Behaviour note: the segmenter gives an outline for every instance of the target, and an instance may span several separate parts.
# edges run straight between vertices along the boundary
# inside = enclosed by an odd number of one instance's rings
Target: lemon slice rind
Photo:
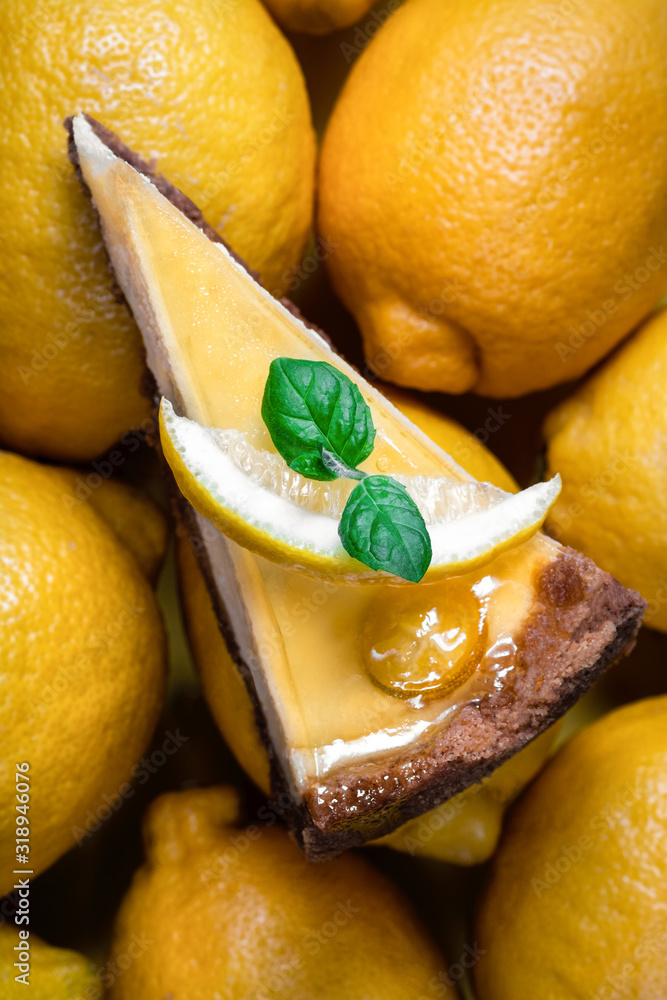
[[[231,436],[176,414],[171,403],[163,397],[160,409],[160,429],[163,451],[184,497],[224,534],[242,546],[274,562],[286,564],[318,576],[338,578],[347,582],[400,581],[391,574],[373,571],[345,553],[338,534],[339,516],[312,509],[313,492],[305,496],[306,504],[299,502],[299,486],[305,494],[313,481],[303,480],[277,456],[287,475],[288,495],[264,486],[234,459],[228,442],[238,441],[242,435]],[[434,556],[424,580],[428,582],[469,571],[488,562],[501,552],[525,541],[539,529],[561,490],[559,476],[512,495],[485,483],[459,483],[453,479],[431,480],[398,476],[425,514]],[[472,511],[462,511],[460,502],[453,504],[453,513],[434,522],[420,502],[420,493],[438,494],[446,499],[449,491],[458,502],[457,492],[467,491]],[[325,507],[340,506],[355,484],[342,481],[336,496],[327,495],[332,484],[316,483]]]

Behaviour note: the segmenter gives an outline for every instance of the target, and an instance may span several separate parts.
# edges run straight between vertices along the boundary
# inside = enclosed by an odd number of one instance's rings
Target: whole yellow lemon
[[[626,705],[581,731],[559,752],[526,793],[511,816],[494,865],[491,880],[481,908],[476,936],[483,955],[475,970],[478,1000],[536,1000],[607,1000],[618,997],[664,1000],[667,972],[667,696]]]
[[[455,393],[471,390],[496,397],[515,396],[566,381],[588,370],[643,318],[667,287],[667,174],[663,168],[667,133],[667,8],[661,0],[596,0],[537,4],[530,0],[409,0],[392,15],[358,59],[335,107],[323,144],[319,189],[321,238],[336,248],[327,261],[335,286],[361,327],[368,361],[381,377],[400,384]]]
[[[0,78],[5,104],[0,136],[4,165],[0,187],[0,218],[4,263],[0,277],[0,363],[4,376],[0,407],[0,439],[20,451],[74,461],[88,460],[110,447],[123,432],[149,418],[149,400],[141,393],[144,368],[142,340],[125,306],[115,297],[96,218],[67,160],[63,117],[80,111],[91,112],[199,204],[210,222],[261,276],[271,291],[286,288],[308,235],[312,210],[314,142],[304,81],[292,50],[259,1],[173,0],[106,0],[59,3],[10,0],[4,4]]]
[[[667,510],[664,499],[667,494],[667,409],[664,402],[667,385],[667,311],[662,311],[640,328],[584,385],[550,414],[545,424],[549,475],[560,471],[564,487],[549,517],[547,529],[560,540],[584,552],[628,587],[636,588],[648,602],[645,622],[667,632]]]
[[[428,995],[434,982],[440,997],[453,998],[446,984],[439,977],[445,964],[397,889],[360,857],[349,854],[323,865],[310,864],[282,826],[252,824],[246,828],[238,827],[238,797],[231,788],[207,788],[163,795],[151,806],[145,820],[146,864],[135,876],[117,917],[109,968],[123,970],[111,983],[112,1000],[162,1000],[170,995],[181,1000],[245,1000],[249,998],[280,1000],[357,1000],[411,1000]],[[129,964],[120,959],[133,956]]]
[[[90,826],[90,812],[116,801],[153,732],[163,700],[166,662],[164,633],[154,595],[135,558],[89,502],[74,502],[70,483],[61,471],[0,451],[0,662],[0,731],[6,751],[0,760],[0,851],[16,864],[4,866],[0,894],[8,892],[14,884],[13,868],[40,873],[74,845]]]

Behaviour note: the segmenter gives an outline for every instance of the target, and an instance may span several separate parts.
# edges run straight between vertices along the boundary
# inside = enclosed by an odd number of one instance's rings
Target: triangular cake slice
[[[273,765],[273,792],[308,857],[318,861],[386,833],[478,782],[552,724],[634,640],[646,603],[580,554],[539,533],[476,572],[440,584],[410,585],[411,600],[453,602],[461,594],[474,603],[475,667],[458,689],[430,699],[398,697],[372,681],[367,670],[368,621],[380,622],[380,629],[406,629],[406,587],[336,585],[262,559],[227,539],[181,498],[180,513],[206,578],[220,625],[252,698]],[[372,404],[387,448],[389,473],[417,467],[426,475],[467,475],[334,353],[325,339],[262,289],[207,223],[195,205],[98,123],[81,116],[69,121],[70,155],[97,209],[115,276],[143,333],[149,365],[159,390],[181,414],[208,426],[246,428],[250,404],[256,410],[278,328],[283,346],[292,336],[306,356],[325,357],[349,373]]]

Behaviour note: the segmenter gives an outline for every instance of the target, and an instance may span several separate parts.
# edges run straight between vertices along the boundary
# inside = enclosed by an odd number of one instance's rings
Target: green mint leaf
[[[414,583],[422,579],[431,562],[432,553],[429,533],[421,513],[404,486],[390,477],[374,475],[365,477],[353,490],[344,509],[339,528],[339,534],[344,548],[350,555],[375,570],[384,570]]]
[[[277,450],[292,469],[309,478],[320,480],[338,479],[338,473],[324,463],[322,456],[324,449],[351,471],[369,456],[373,449],[375,434],[370,410],[357,386],[346,376],[330,364],[282,357],[271,363],[262,403],[262,416]]]

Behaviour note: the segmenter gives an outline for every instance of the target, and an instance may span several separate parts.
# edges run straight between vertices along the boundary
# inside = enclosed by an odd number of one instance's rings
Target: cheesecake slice
[[[224,536],[176,491],[178,514],[203,571],[223,635],[256,710],[257,724],[271,756],[273,793],[307,856],[318,861],[383,835],[477,783],[552,724],[634,640],[646,603],[580,554],[539,533],[473,571],[435,582],[398,586],[381,578],[370,586],[314,577],[296,567],[266,560]],[[85,115],[69,120],[70,157],[96,207],[115,276],[143,334],[149,366],[159,394],[170,400],[178,413],[204,426],[248,432],[257,448],[272,448],[256,421],[268,365],[278,354],[329,360],[355,381],[374,412],[379,444],[376,461],[381,472],[469,479],[466,473],[333,352],[327,341],[288,305],[272,299],[210,227],[196,206],[104,127]],[[425,643],[451,644],[454,682],[429,685],[420,651]]]

